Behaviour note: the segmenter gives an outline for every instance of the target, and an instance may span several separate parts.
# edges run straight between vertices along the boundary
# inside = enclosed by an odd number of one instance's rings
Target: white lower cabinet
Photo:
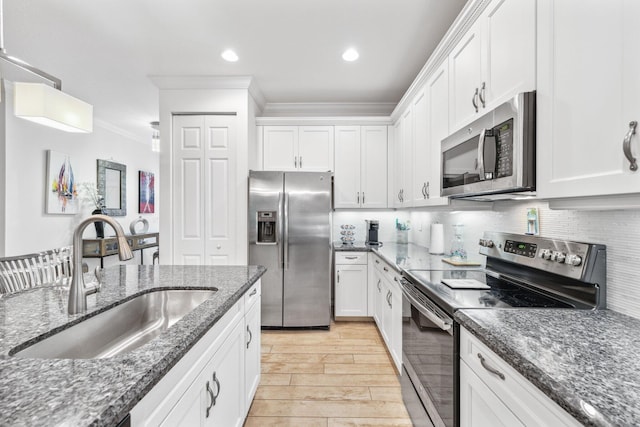
[[[369,286],[373,286],[374,300],[374,306],[373,315],[374,319],[386,345],[387,349],[393,360],[399,373],[401,372],[402,362],[402,294],[399,284],[400,274],[380,258],[376,255],[372,257],[374,265],[374,277]]]
[[[132,426],[242,426],[247,414],[260,378],[260,280],[247,291],[247,292],[177,363],[130,412]]]
[[[344,253],[336,253],[335,262],[335,317],[363,317],[368,315],[368,295],[367,272],[367,254],[363,252],[348,252]]]
[[[460,427],[490,427],[509,426],[545,427],[580,426],[581,424],[475,337],[467,329],[461,328],[460,341]]]

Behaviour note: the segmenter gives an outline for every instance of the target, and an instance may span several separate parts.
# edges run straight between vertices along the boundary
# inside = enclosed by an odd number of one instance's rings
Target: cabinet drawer
[[[253,284],[251,288],[244,294],[244,300],[245,312],[249,310],[257,300],[259,300],[261,293],[261,281],[259,280]]]
[[[460,342],[460,357],[482,382],[487,385],[504,404],[527,426],[580,426],[581,424],[507,363],[467,330],[461,327]]]
[[[335,261],[336,265],[341,264],[354,264],[367,265],[367,252],[336,252],[335,257]]]

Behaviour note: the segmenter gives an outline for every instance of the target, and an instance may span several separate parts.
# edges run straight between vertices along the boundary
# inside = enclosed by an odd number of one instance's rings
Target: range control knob
[[[554,251],[552,254],[551,259],[559,263],[563,263],[564,262],[566,258],[566,254],[562,252],[558,251]]]
[[[495,246],[493,241],[492,240],[480,239],[479,241],[479,245],[485,247],[491,248]]]
[[[568,254],[564,262],[567,264],[574,266],[578,266],[582,264],[582,259],[579,255],[573,254]]]
[[[541,251],[540,249],[539,257],[546,260],[550,260],[552,255],[552,251],[549,249],[542,249]]]

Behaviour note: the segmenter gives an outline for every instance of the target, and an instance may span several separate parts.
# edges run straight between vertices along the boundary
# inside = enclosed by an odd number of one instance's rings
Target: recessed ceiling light
[[[343,60],[350,62],[357,60],[359,57],[359,53],[353,48],[349,48],[344,52],[342,56]]]
[[[233,50],[229,49],[226,49],[221,55],[223,59],[229,62],[234,62],[238,61],[239,57],[238,56]]]

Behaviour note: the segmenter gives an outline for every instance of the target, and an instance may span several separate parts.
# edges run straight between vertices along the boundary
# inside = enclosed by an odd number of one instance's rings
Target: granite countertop
[[[516,309],[482,310],[465,309],[455,313],[456,320],[581,423],[588,426],[626,426],[637,425],[640,418],[640,371],[638,363],[638,351],[640,347],[640,320],[609,310],[594,311],[561,309]]]
[[[441,260],[446,256],[430,254],[428,248],[423,246],[411,243],[404,244],[384,242],[382,246],[373,246],[367,245],[363,242],[355,242],[351,245],[344,245],[340,242],[334,242],[333,247],[334,251],[371,251],[377,254],[398,271],[415,269],[434,270],[469,269],[470,267],[464,267],[450,265]],[[481,265],[470,268],[483,268],[485,263],[484,257],[478,254],[477,255],[468,257],[470,261],[477,261]]]
[[[117,424],[135,405],[265,272],[265,268],[259,266],[149,266],[126,265],[107,268],[101,291],[88,297],[88,309],[85,314],[67,315],[68,290],[52,287],[39,288],[0,298],[0,416],[0,425],[42,425],[45,418],[47,425],[63,425],[76,426]],[[71,323],[75,323],[146,291],[162,288],[215,288],[219,289],[215,294],[158,337],[133,351],[110,358],[89,360],[55,359],[30,359],[9,356],[10,351],[24,343],[42,335],[47,336]]]

